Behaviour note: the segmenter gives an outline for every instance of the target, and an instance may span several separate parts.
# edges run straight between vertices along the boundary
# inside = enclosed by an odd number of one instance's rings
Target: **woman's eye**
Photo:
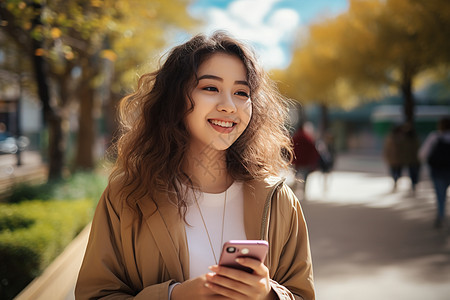
[[[247,98],[249,98],[250,97],[248,93],[243,91],[239,91],[235,93],[236,95],[241,96]]]
[[[216,92],[219,90],[215,87],[209,86],[208,87],[204,87],[203,90],[208,91],[212,91]]]

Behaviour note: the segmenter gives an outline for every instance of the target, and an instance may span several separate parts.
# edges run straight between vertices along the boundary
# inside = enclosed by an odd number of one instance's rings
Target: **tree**
[[[105,60],[111,61],[116,52],[122,55],[133,55],[131,60],[137,63],[152,51],[165,45],[164,31],[187,25],[191,25],[185,7],[189,2],[181,0],[159,1],[91,0],[79,1],[46,0],[23,1],[7,0],[0,5],[0,15],[4,30],[24,49],[28,49],[30,59],[34,61],[36,79],[38,83],[39,97],[43,103],[45,119],[49,129],[49,178],[61,178],[64,160],[68,113],[71,106],[78,107],[79,117],[79,128],[75,164],[77,168],[89,169],[93,167],[93,147],[95,139],[95,130],[94,115],[97,91],[105,76],[102,72]],[[142,55],[134,55],[130,49],[134,49]],[[50,98],[50,86],[55,93]],[[134,69],[136,65],[131,65],[130,69]],[[122,78],[121,73],[115,78]]]
[[[189,1],[177,0],[166,1],[162,0],[152,2],[153,8],[148,7],[148,1],[133,0],[123,2],[120,7],[121,15],[120,22],[115,22],[112,26],[116,29],[109,34],[106,41],[108,46],[102,51],[101,55],[106,61],[105,67],[114,71],[105,73],[101,80],[105,88],[104,103],[106,125],[110,133],[114,133],[116,128],[115,117],[115,110],[118,100],[135,87],[139,73],[146,72],[155,68],[159,62],[159,58],[170,41],[180,34],[180,28],[187,31],[200,23],[192,19],[187,13],[186,7]]]
[[[328,107],[351,107],[355,105],[356,101],[343,74],[340,61],[342,54],[338,52],[338,45],[347,25],[345,16],[341,16],[334,19],[325,20],[325,22],[311,25],[309,29],[309,35],[294,52],[292,62],[286,70],[279,70],[275,71],[275,77],[280,83],[280,88],[283,93],[292,98],[296,99],[304,104],[313,103],[319,104],[321,109],[321,114],[320,135],[323,135],[328,128]]]
[[[418,0],[350,0],[349,11],[324,22],[310,26],[310,35],[294,52],[292,63],[284,73],[283,80],[289,85],[283,89],[292,97],[304,99],[311,102],[319,102],[322,107],[332,105],[350,107],[359,101],[379,98],[397,88],[404,100],[404,118],[406,122],[414,123],[414,81],[426,71],[442,68],[447,71],[450,60],[450,39],[450,2],[443,0],[422,1]]]
[[[4,3],[0,8],[0,15],[2,18],[2,27],[6,32],[29,57],[32,63],[34,71],[38,94],[43,105],[44,119],[49,126],[49,157],[51,158],[49,166],[49,178],[57,178],[62,176],[62,152],[60,148],[61,143],[56,142],[62,139],[61,131],[58,125],[60,118],[50,104],[50,93],[47,72],[47,64],[42,55],[43,48],[40,39],[36,37],[37,28],[41,25],[40,12],[41,6],[37,3],[31,3],[30,9],[24,11],[26,5],[22,2],[17,5],[12,5],[12,3]],[[26,16],[21,22],[16,22],[15,14],[17,14],[22,10]]]
[[[355,86],[366,85],[381,89],[385,87],[396,87],[400,92],[404,101],[404,122],[414,123],[414,96],[415,80],[427,70],[438,68],[450,62],[450,42],[448,38],[450,31],[450,2],[443,0],[422,1],[418,0],[388,0],[384,1],[368,0],[351,0],[348,14],[349,24],[347,31],[347,42],[339,45],[340,51],[349,53],[342,62],[348,80]]]

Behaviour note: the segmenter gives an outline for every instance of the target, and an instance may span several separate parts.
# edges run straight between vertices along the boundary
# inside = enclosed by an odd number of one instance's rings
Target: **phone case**
[[[225,243],[224,243],[222,251],[219,262],[219,265],[239,269],[251,273],[254,271],[252,269],[245,267],[236,262],[235,259],[241,257],[250,257],[259,260],[260,262],[264,262],[268,249],[268,242],[264,240],[231,240]]]

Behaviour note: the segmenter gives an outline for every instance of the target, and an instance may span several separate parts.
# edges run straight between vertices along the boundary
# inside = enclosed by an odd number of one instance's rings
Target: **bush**
[[[68,179],[39,185],[32,185],[24,183],[14,186],[0,205],[0,299],[11,299],[23,289],[51,263],[91,219],[97,202],[107,183],[107,176],[95,173],[76,173]]]
[[[22,201],[37,199],[46,200],[52,199],[53,190],[56,184],[52,183],[40,184],[39,185],[27,183],[19,183],[14,185],[13,185],[9,194],[6,198],[4,202],[13,203],[18,203]]]
[[[53,188],[52,199],[75,199],[88,198],[92,199],[97,202],[106,186],[107,182],[107,176],[95,173],[81,172],[75,174],[63,183],[55,185]]]
[[[84,227],[92,219],[93,207],[91,199],[71,201],[59,201],[55,200],[43,201],[38,200],[28,201],[16,204],[0,204],[0,299],[11,299],[21,291],[34,277],[38,276]]]
[[[107,183],[107,176],[98,174],[96,173],[80,172],[75,174],[65,180],[51,182],[39,185],[26,183],[19,183],[13,186],[4,201],[8,203],[17,203],[24,201],[38,199],[42,200],[59,199],[69,200],[87,198],[97,201],[101,195]]]

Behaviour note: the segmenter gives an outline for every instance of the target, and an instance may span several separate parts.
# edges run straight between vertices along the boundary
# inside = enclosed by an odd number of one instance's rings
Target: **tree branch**
[[[4,7],[4,4],[0,6],[0,19],[1,25],[0,27],[23,51],[28,52],[31,47],[31,39],[29,34],[23,29],[15,25],[16,19],[14,15]]]

